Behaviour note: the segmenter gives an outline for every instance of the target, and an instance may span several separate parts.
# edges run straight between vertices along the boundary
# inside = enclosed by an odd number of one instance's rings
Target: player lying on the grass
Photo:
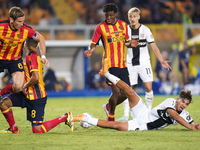
[[[125,91],[129,100],[130,108],[130,110],[133,120],[132,120],[125,122],[110,122],[105,120],[93,118],[89,118],[85,116],[73,116],[73,120],[74,122],[79,121],[84,121],[89,123],[93,125],[105,128],[110,128],[123,131],[148,130],[161,129],[165,127],[170,124],[174,124],[175,125],[178,123],[187,128],[191,130],[200,130],[200,124],[196,124],[185,109],[186,108],[188,107],[192,100],[192,98],[191,91],[187,91],[181,90],[177,99],[172,98],[168,98],[156,107],[154,109],[150,110],[147,108],[143,101],[134,91],[134,90],[121,80],[115,76],[109,73],[107,67],[107,57],[103,62],[103,67],[101,71],[100,70],[100,74],[104,76],[121,89]]]
[[[6,120],[10,126],[8,129],[2,130],[1,129],[0,133],[19,133],[19,130],[15,123],[12,110],[11,107],[16,107],[27,108],[27,120],[29,120],[32,124],[32,129],[33,133],[45,133],[59,124],[63,122],[68,125],[71,129],[72,133],[74,130],[74,125],[72,121],[71,123],[72,118],[72,114],[70,112],[65,114],[62,116],[49,121],[43,122],[45,104],[46,106],[47,96],[46,91],[44,87],[43,76],[43,65],[41,61],[41,57],[38,55],[36,51],[38,47],[38,42],[33,40],[34,39],[27,39],[26,42],[25,47],[27,50],[27,52],[24,64],[25,83],[23,87],[23,91],[20,91],[12,94],[6,97],[2,100],[0,102],[0,108],[2,113],[5,117]]]

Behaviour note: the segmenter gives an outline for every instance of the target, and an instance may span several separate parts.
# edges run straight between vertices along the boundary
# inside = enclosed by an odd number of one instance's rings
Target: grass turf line
[[[1,149],[7,150],[18,149],[22,150],[33,149],[40,149],[45,150],[49,149],[60,150],[60,149],[71,150],[78,149],[76,150],[85,149],[98,150],[105,149],[103,150],[112,149],[162,149],[192,149],[194,150],[199,149],[200,145],[199,139],[200,139],[200,131],[190,131],[180,125],[175,126],[171,125],[162,130],[146,131],[128,131],[119,131],[107,129],[103,129],[98,127],[92,126],[91,128],[87,129],[82,128],[78,123],[75,123],[75,130],[73,134],[68,127],[63,123],[51,130],[47,133],[43,134],[33,134],[32,131],[30,122],[26,121],[26,109],[16,108],[12,107],[16,123],[19,128],[21,133],[19,135],[13,134],[0,134],[0,141]],[[77,115],[81,113],[88,112],[92,114],[96,118],[106,119],[105,113],[102,107],[102,105],[108,101],[108,97],[85,97],[83,98],[50,98],[48,99],[45,111],[44,121],[50,120],[60,116],[69,111],[73,112],[74,115]],[[193,96],[193,102],[187,109],[195,122],[200,122],[200,96]],[[157,105],[167,98],[166,96],[155,96],[154,99],[153,107]],[[4,118],[4,117],[1,113],[0,118],[0,129],[4,129],[8,127],[8,125]],[[123,113],[123,105],[117,106],[115,115],[117,120]],[[177,96],[171,96],[175,98]]]

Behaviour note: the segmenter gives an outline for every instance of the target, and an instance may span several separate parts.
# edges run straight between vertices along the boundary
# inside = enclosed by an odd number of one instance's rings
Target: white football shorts
[[[139,75],[141,79],[144,83],[147,82],[153,81],[153,75],[152,68],[150,63],[145,64],[136,66],[132,66],[132,64],[128,64],[127,62],[127,68],[129,73],[130,83],[132,85],[136,85],[138,82],[138,75]]]
[[[130,109],[131,117],[132,115],[133,120],[128,121],[128,131],[144,130],[147,130],[147,124],[149,121],[149,110],[144,103],[142,99],[140,99],[137,105]]]

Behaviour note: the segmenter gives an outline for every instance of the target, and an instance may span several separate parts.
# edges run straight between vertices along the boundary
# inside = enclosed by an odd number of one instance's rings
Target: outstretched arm
[[[163,60],[163,59],[159,50],[155,43],[151,43],[150,45],[155,55],[161,64],[163,68],[168,70],[171,69],[171,68],[168,63],[171,61],[167,61]]]
[[[167,109],[167,111],[178,123],[187,128],[191,130],[200,130],[200,128],[197,128],[192,125],[188,123],[181,117],[179,115],[175,110],[171,109]]]
[[[43,36],[38,32],[37,31],[37,35],[35,39],[33,39],[39,42],[39,46],[41,55],[41,62],[48,68],[50,64],[49,63],[47,59],[46,58],[46,49],[45,40]]]
[[[90,58],[88,57],[91,56],[94,51],[96,47],[96,45],[92,43],[91,44],[88,48],[89,49],[84,52],[86,58]]]
[[[194,122],[192,122],[191,125],[195,127],[195,128],[200,130],[200,124],[199,123],[197,124]]]

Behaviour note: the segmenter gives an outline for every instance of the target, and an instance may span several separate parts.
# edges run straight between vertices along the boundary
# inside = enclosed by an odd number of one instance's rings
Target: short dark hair
[[[113,3],[107,3],[109,4],[105,4],[103,7],[103,12],[105,12],[105,13],[110,11],[114,11],[114,13],[117,13],[118,11],[118,7]]]
[[[181,90],[179,93],[179,97],[184,99],[185,98],[189,100],[191,104],[192,99],[192,95],[190,90],[186,90],[188,91]]]
[[[14,19],[12,20],[16,20],[17,18],[25,16],[25,15],[21,8],[19,7],[13,6],[15,7],[12,7],[9,11],[9,17],[12,18]]]
[[[36,48],[38,44],[39,43],[31,38],[27,38],[26,41],[27,48],[28,47],[32,47]]]

